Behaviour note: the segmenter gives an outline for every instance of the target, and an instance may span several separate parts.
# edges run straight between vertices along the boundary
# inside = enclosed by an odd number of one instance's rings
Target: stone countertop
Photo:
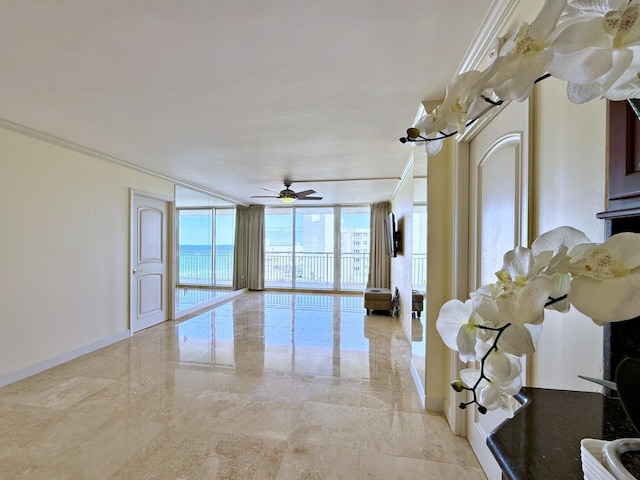
[[[524,387],[519,395],[523,405],[515,414],[513,418],[502,423],[487,437],[487,443],[502,469],[504,478],[511,480],[538,479],[583,479],[580,449],[580,441],[584,438],[591,438],[609,440],[620,438],[640,436],[626,416],[617,398],[611,398],[596,392],[582,392]]]

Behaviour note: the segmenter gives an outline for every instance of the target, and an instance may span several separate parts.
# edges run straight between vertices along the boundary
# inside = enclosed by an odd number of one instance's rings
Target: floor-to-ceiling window
[[[334,260],[335,256],[334,245],[334,207],[322,208],[303,208],[297,207],[295,211],[295,247],[294,252],[296,275],[294,279],[294,287],[302,289],[334,289]]]
[[[358,206],[356,207],[341,207],[340,238],[341,249],[340,256],[340,286],[342,290],[361,290],[365,288],[367,283],[369,270],[370,232],[369,226],[370,218],[370,206]]]
[[[213,268],[214,256],[213,257],[214,247],[213,243],[214,237],[213,209],[208,208],[181,208],[177,209],[178,222],[178,256],[177,260],[178,268],[178,285],[186,285],[213,286],[214,282]]]
[[[215,208],[215,238],[214,285],[218,285],[231,286],[233,279],[234,250],[235,218],[235,209],[225,208]]]
[[[368,206],[348,207],[294,207],[265,208],[265,288],[278,288],[316,290],[362,290],[367,283],[369,255],[369,222],[370,210]]]
[[[178,223],[178,286],[228,286],[232,285],[233,270],[235,209],[206,207],[177,209]]]
[[[265,210],[265,287],[268,288],[293,288],[294,266],[293,260],[294,224],[293,208],[269,208]]]
[[[177,186],[175,195],[176,201],[176,234],[177,274],[176,311],[182,311],[228,294],[232,284],[235,226],[235,206],[228,202],[197,191]]]

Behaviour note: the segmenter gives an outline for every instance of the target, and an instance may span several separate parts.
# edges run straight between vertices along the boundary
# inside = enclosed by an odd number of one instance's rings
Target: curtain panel
[[[251,205],[248,210],[248,239],[247,272],[247,288],[250,290],[264,290],[264,268],[265,260],[264,241],[265,229],[264,206],[258,205]]]
[[[386,252],[385,222],[390,212],[391,207],[389,202],[371,204],[370,221],[370,242],[369,265],[368,288],[390,288],[390,259]]]
[[[249,234],[249,208],[237,205],[236,210],[235,239],[234,246],[234,257],[233,278],[232,289],[237,290],[247,288],[248,258],[249,242],[248,244]]]

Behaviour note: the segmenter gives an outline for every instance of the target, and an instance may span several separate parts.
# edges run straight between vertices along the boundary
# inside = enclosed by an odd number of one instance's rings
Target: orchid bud
[[[462,392],[464,388],[464,384],[459,380],[458,380],[451,382],[451,387],[457,392]]]

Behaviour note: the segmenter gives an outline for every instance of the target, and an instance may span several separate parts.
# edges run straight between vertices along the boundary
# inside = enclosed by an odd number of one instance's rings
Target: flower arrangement
[[[484,71],[471,70],[455,76],[446,89],[444,101],[432,111],[420,118],[415,125],[407,130],[407,137],[399,139],[403,142],[425,141],[429,153],[436,153],[443,139],[465,131],[467,127],[494,107],[510,100],[523,101],[531,94],[535,83],[550,76],[566,81],[569,101],[580,104],[598,98],[614,100],[626,100],[640,97],[640,0],[575,0],[568,4],[566,0],[547,0],[532,24],[523,23],[511,37],[499,39],[495,59]]]
[[[460,371],[460,379],[453,382],[452,387],[457,391],[469,390],[472,400],[460,404],[461,409],[476,403],[480,412],[502,408],[512,415],[518,404],[514,397],[522,388],[520,357],[534,352],[537,338],[542,329],[545,308],[566,312],[572,306],[590,318],[597,324],[627,320],[640,315],[640,234],[624,232],[614,235],[602,244],[591,243],[584,233],[571,227],[563,226],[540,235],[529,248],[517,247],[505,254],[502,268],[496,274],[497,282],[478,288],[465,302],[455,299],[446,302],[440,310],[436,323],[436,328],[445,344],[457,352],[462,362],[479,361],[480,368],[468,368]]]
[[[520,356],[534,352],[546,308],[566,312],[572,306],[600,325],[640,317],[640,234],[621,233],[600,244],[593,243],[581,232],[570,227],[561,227],[538,236],[530,248],[517,247],[505,254],[503,268],[496,273],[497,282],[480,287],[464,302],[455,299],[443,304],[436,322],[437,329],[446,346],[457,351],[462,362],[477,361],[481,367],[464,369],[452,386],[456,391],[470,391],[471,400],[460,404],[461,409],[476,403],[480,412],[501,408],[513,413],[518,404],[513,396],[522,388]],[[429,154],[436,154],[445,139],[460,133],[495,107],[512,100],[522,101],[529,97],[536,83],[552,76],[567,82],[567,96],[571,102],[581,104],[595,99],[628,100],[640,120],[640,17],[640,0],[546,0],[539,14],[532,23],[523,23],[510,37],[498,38],[492,61],[484,71],[472,70],[456,75],[448,85],[443,102],[416,122],[401,142],[424,142]],[[640,360],[631,359],[620,364],[625,371],[618,390],[625,409],[640,431],[640,407],[635,401],[632,413],[623,392],[634,391],[640,378]]]

